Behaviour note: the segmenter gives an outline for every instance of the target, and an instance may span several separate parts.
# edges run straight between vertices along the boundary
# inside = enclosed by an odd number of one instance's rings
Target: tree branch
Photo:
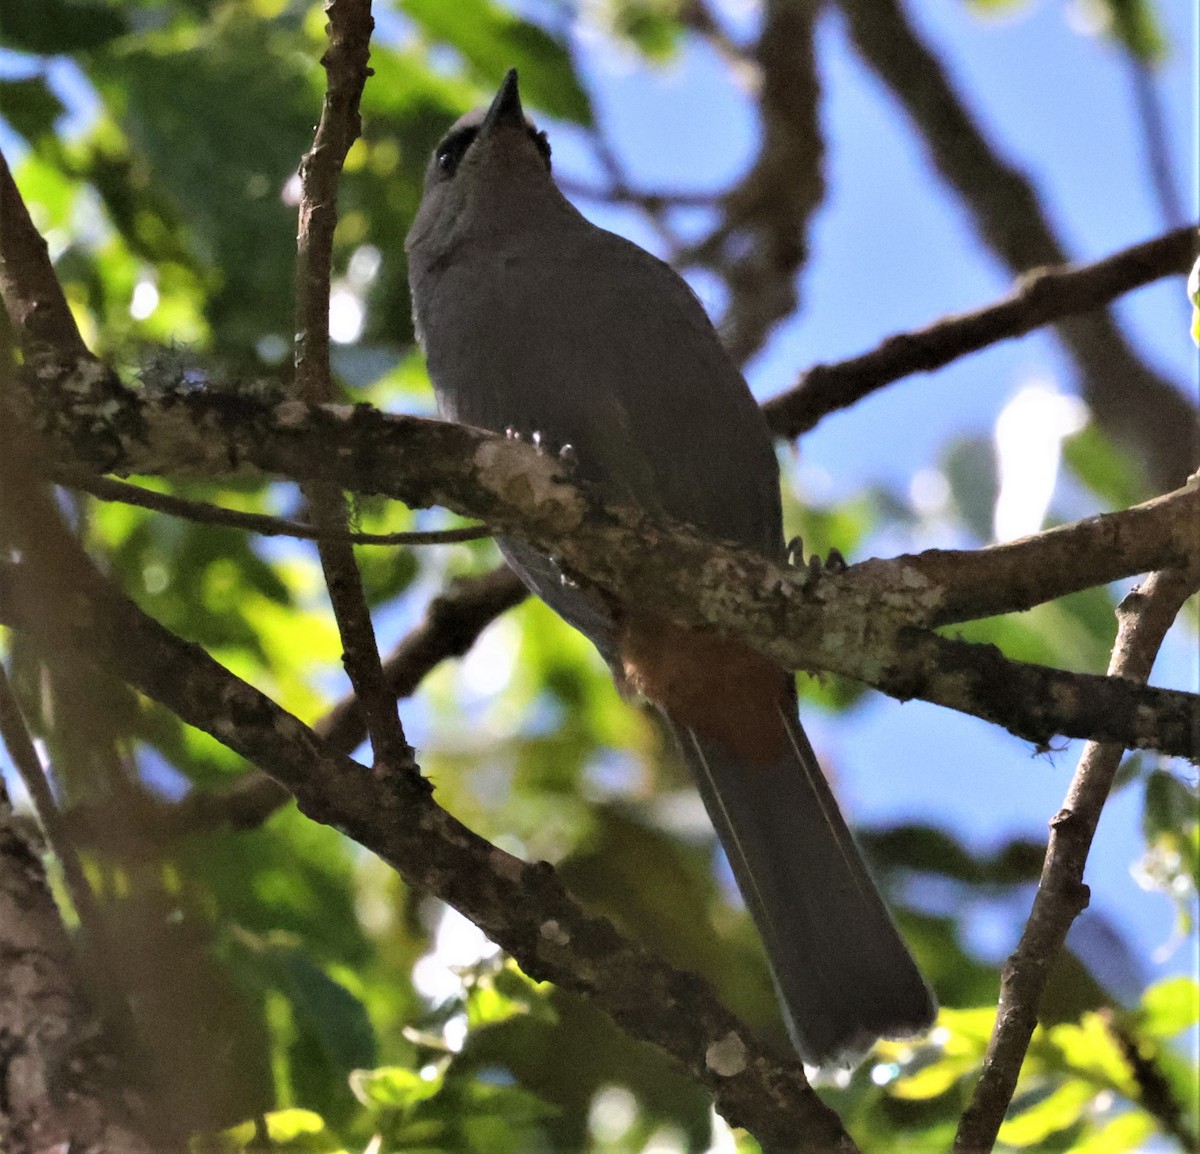
[[[370,38],[374,28],[370,0],[325,0],[329,46],[321,60],[328,78],[320,119],[311,149],[300,164],[301,197],[299,207],[295,287],[296,299],[297,341],[295,364],[296,384],[299,396],[313,404],[334,399],[329,359],[329,303],[333,242],[337,219],[338,184],[346,155],[361,133],[360,98],[369,74]]]
[[[72,359],[89,355],[69,308],[49,258],[47,244],[33,225],[4,157],[0,153],[0,293],[10,318],[28,348],[42,343],[58,350],[63,357]]]
[[[143,1139],[132,1119],[133,1094],[118,1095],[112,1088],[113,1063],[97,1039],[97,1026],[73,969],[72,952],[48,886],[40,857],[19,830],[5,801],[0,799],[0,994],[0,1125],[0,1147],[14,1154],[71,1149],[150,1154],[153,1148]]]
[[[296,278],[296,381],[298,397],[310,403],[331,402],[335,396],[330,366],[328,329],[333,241],[337,218],[338,181],[346,155],[361,131],[359,102],[368,74],[370,36],[374,26],[370,0],[326,0],[330,44],[321,61],[327,72],[327,88],[312,150],[302,159]],[[395,765],[413,765],[413,753],[404,736],[395,701],[385,690],[377,641],[353,547],[346,539],[348,513],[344,495],[337,487],[319,483],[302,484],[311,520],[318,531],[317,548],[343,647],[343,663],[357,698],[362,702],[376,760]]]
[[[851,1152],[856,1149],[837,1117],[809,1088],[800,1063],[764,1050],[746,1027],[720,1005],[708,985],[693,975],[679,973],[580,908],[545,863],[527,864],[478,837],[435,804],[427,781],[387,762],[368,770],[342,756],[274,702],[228,672],[198,646],[182,641],[142,612],[99,574],[58,518],[57,511],[27,473],[11,442],[0,453],[0,538],[21,554],[15,602],[65,607],[54,613],[32,610],[21,615],[40,644],[67,653],[83,650],[110,665],[118,676],[262,768],[294,794],[302,811],[315,821],[334,826],[396,868],[409,885],[427,890],[454,906],[511,954],[529,975],[590,997],[633,1037],[656,1044],[678,1059],[714,1096],[718,1109],[731,1123],[749,1128],[768,1152]]]
[[[971,551],[933,550],[882,561],[871,559],[853,569],[864,576],[878,568],[885,582],[895,584],[900,578],[899,570],[916,570],[923,580],[940,589],[939,601],[920,624],[940,626],[1025,610],[1069,594],[1162,568],[1183,566],[1200,553],[1200,477],[1197,473],[1184,487],[1128,509],[1059,526],[1024,538]]]
[[[79,982],[72,949],[50,891],[39,849],[17,822],[0,775],[0,973],[0,1148],[13,1154],[72,1149],[150,1154],[151,1148],[140,1134],[134,1111],[143,1105],[127,1087],[117,1092],[114,1058],[104,1048],[98,1023]],[[0,728],[13,760],[36,789],[42,772],[3,673],[0,668]],[[77,906],[85,911],[90,897],[76,859],[61,857]],[[46,828],[57,831],[53,806],[42,812]]]
[[[865,682],[901,699],[918,697],[980,716],[1041,745],[1060,733],[1192,757],[1200,747],[1196,719],[1200,696],[1010,662],[993,649],[912,633],[943,615],[962,620],[964,602],[987,603],[986,583],[977,579],[990,563],[1002,568],[1013,554],[998,550],[972,569],[975,586],[959,603],[915,567],[875,562],[838,577],[797,572],[752,554],[709,542],[685,526],[664,525],[639,510],[607,507],[564,475],[567,465],[535,448],[464,426],[337,406],[308,407],[294,401],[271,407],[245,397],[206,393],[151,397],[124,389],[90,365],[54,385],[38,379],[36,361],[26,383],[32,391],[30,414],[54,451],[95,469],[121,472],[228,475],[249,466],[278,477],[332,482],[344,488],[387,495],[413,505],[441,504],[520,538],[558,558],[567,570],[620,600],[633,600],[684,625],[709,626],[744,639],[786,668],[823,669]],[[1133,573],[1195,555],[1196,537],[1170,527],[1122,553]],[[1089,543],[1143,520],[1160,527],[1179,516],[1179,503],[1196,500],[1191,492],[1167,503],[1083,522],[1077,531]],[[1027,556],[1040,547],[1060,559],[1068,529],[1021,544]],[[1027,601],[1031,585],[1022,581],[1015,594],[990,595],[1002,603]],[[1019,702],[1012,692],[1018,681],[1036,690],[1037,702]],[[934,556],[927,568],[953,576]],[[39,387],[54,400],[37,404]],[[1122,575],[1109,565],[1106,580]]]
[[[1085,266],[1037,268],[1021,276],[1012,294],[982,309],[945,317],[922,329],[889,336],[873,350],[840,362],[814,365],[805,371],[792,389],[765,402],[764,411],[775,434],[791,439],[813,428],[826,414],[852,405],[885,386],[916,372],[930,372],[1000,341],[1021,336],[1041,326],[1102,307],[1121,295],[1169,275],[1186,274],[1200,246],[1195,225],[1178,229]]]
[[[241,511],[187,499],[68,467],[47,475],[52,482],[87,493],[103,501],[119,502],[199,523],[247,530],[261,536],[283,536],[316,541],[324,535],[316,527],[287,518]],[[459,543],[485,538],[491,534],[485,526],[476,525],[441,530],[374,533],[340,530],[333,531],[329,538],[351,544],[396,547],[410,547]]]
[[[1122,755],[1120,745],[1091,743],[1087,744],[1061,810],[1054,816],[1039,888],[1018,947],[1004,968],[996,1024],[985,1057],[982,1074],[960,1123],[954,1146],[955,1154],[980,1154],[992,1148],[1015,1088],[1048,977],[1072,922],[1088,904],[1089,894],[1082,880],[1088,852]],[[1125,598],[1118,610],[1119,631],[1109,668],[1110,675],[1143,684],[1148,678],[1163,638],[1186,599],[1200,587],[1200,558],[1195,558],[1190,569],[1158,571]]]

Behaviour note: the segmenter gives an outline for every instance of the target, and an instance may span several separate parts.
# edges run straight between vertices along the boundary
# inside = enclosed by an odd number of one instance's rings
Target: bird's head
[[[467,113],[456,122],[437,145],[427,167],[420,209],[406,240],[406,250],[447,251],[456,239],[474,230],[495,232],[524,214],[534,212],[549,197],[554,201],[562,200],[550,176],[550,146],[545,135],[522,112],[516,69],[510,69],[490,106]]]

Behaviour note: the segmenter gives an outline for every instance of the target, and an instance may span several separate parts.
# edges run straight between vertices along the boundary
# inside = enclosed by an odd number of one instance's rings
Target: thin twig
[[[1135,104],[1153,187],[1164,226],[1171,227],[1182,223],[1186,217],[1173,176],[1168,137],[1160,95],[1156,86],[1152,52],[1137,24],[1144,15],[1133,3],[1113,3],[1106,10],[1113,22],[1113,30],[1129,69]]]
[[[524,601],[528,595],[526,587],[506,564],[480,576],[459,578],[431,600],[421,621],[397,645],[383,666],[384,682],[393,698],[402,699],[411,696],[428,673],[444,660],[465,655],[485,628],[500,615]],[[313,728],[339,752],[351,753],[363,740],[365,727],[361,706],[355,697],[348,697],[331,709]]]
[[[592,146],[598,160],[605,171],[611,188],[625,202],[635,204],[658,235],[664,247],[664,257],[670,262],[675,262],[682,247],[679,237],[666,221],[667,204],[635,193],[631,188],[625,168],[611,143],[599,125],[591,140]]]
[[[792,389],[768,401],[763,407],[774,433],[790,439],[812,429],[825,415],[853,404],[881,388],[912,373],[933,371],[963,356],[1062,319],[1105,306],[1117,297],[1166,276],[1186,274],[1198,249],[1197,226],[1188,226],[1120,251],[1088,265],[1038,269],[1021,277],[1012,294],[984,308],[943,318],[925,328],[893,335],[870,351],[840,362],[816,365],[805,371]]]
[[[194,522],[247,530],[262,536],[281,536],[310,540],[320,539],[325,535],[315,527],[290,519],[235,510],[161,493],[125,482],[70,468],[61,468],[50,471],[49,479],[67,487],[84,491],[101,500],[119,502],[186,519]],[[449,529],[422,531],[400,531],[385,534],[348,531],[335,532],[333,539],[359,545],[396,546],[418,546],[460,543],[490,537],[490,530],[482,524]]]
[[[370,38],[374,26],[370,0],[328,0],[329,46],[322,60],[327,74],[327,88],[313,146],[300,165],[301,193],[298,229],[296,287],[297,346],[295,364],[298,396],[309,403],[330,402],[334,395],[330,363],[328,324],[333,241],[337,217],[338,183],[346,155],[362,129],[358,104],[367,78]],[[343,648],[343,662],[356,696],[363,704],[376,760],[394,766],[413,766],[412,752],[405,738],[395,703],[384,687],[378,647],[362,581],[351,544],[345,540],[348,517],[344,494],[335,486],[318,484],[302,486],[311,519],[318,531],[317,546]]]
[[[716,18],[704,0],[687,0],[679,7],[678,18],[681,24],[699,35],[708,42],[721,58],[736,72],[743,72],[751,66],[750,55],[746,49],[731,38]]]
[[[1173,174],[1163,111],[1151,65],[1129,52],[1132,83],[1152,182],[1164,227],[1172,227],[1187,219],[1187,213],[1180,199]]]
[[[996,1024],[984,1059],[983,1072],[960,1122],[954,1146],[955,1154],[983,1154],[991,1149],[1015,1091],[1022,1063],[1035,1027],[1040,1000],[1071,923],[1088,904],[1089,893],[1082,880],[1087,857],[1100,815],[1122,757],[1121,746],[1088,742],[1061,809],[1051,822],[1051,832],[1039,887],[1020,942],[1003,970]],[[1110,676],[1145,684],[1165,634],[1185,601],[1200,585],[1199,562],[1189,570],[1158,571],[1125,598],[1118,610],[1119,629],[1109,668]]]
[[[1153,1046],[1148,1046],[1136,1033],[1126,1015],[1106,1008],[1101,1014],[1110,1035],[1122,1054],[1138,1091],[1138,1103],[1157,1120],[1163,1132],[1173,1137],[1187,1154],[1196,1154],[1200,1149],[1200,1137],[1188,1130],[1184,1122],[1184,1107],[1178,1100],[1160,1062]]]
[[[634,205],[655,215],[671,208],[688,207],[716,208],[725,194],[721,192],[707,192],[688,190],[658,190],[639,188],[628,183],[623,172],[616,174],[604,163],[610,183],[603,187],[566,177],[558,177],[557,182],[561,190],[570,197],[610,205]]]

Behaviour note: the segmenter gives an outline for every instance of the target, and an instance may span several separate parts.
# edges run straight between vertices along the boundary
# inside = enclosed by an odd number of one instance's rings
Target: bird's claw
[[[835,574],[839,574],[845,572],[848,568],[848,564],[839,549],[831,548],[828,553],[824,561],[824,569],[826,573]]]
[[[563,464],[569,467],[574,467],[577,463],[577,452],[572,444],[566,443],[556,448],[541,432],[536,430],[527,435],[514,426],[507,426],[504,431],[506,439],[530,444],[539,454],[556,456]]]
[[[796,535],[786,545],[786,559],[789,566],[807,569],[811,579],[815,579],[823,575],[835,575],[845,572],[848,568],[848,564],[839,549],[831,548],[824,559],[815,553],[805,562],[802,537]]]

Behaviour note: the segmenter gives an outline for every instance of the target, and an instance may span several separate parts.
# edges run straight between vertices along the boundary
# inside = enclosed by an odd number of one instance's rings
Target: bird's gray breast
[[[633,504],[694,525],[706,534],[777,556],[782,550],[778,471],[769,434],[756,403],[689,288],[669,267],[630,243],[580,220],[577,228],[537,234],[446,263],[417,293],[417,317],[441,411],[446,418],[501,432],[511,428],[527,438],[537,433],[550,452],[570,443],[579,477],[595,486],[609,502]],[[537,593],[604,648],[594,603],[582,603],[551,566],[525,547],[509,544],[505,551]]]

